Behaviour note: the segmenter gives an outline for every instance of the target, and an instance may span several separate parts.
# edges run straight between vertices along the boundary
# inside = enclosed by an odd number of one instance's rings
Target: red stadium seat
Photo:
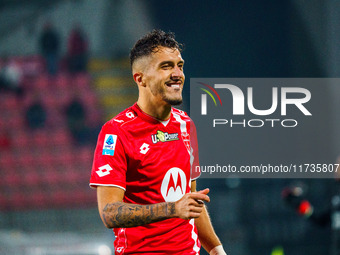
[[[54,93],[53,93],[47,92],[49,93],[45,93],[43,97],[42,96],[41,100],[43,104],[46,108],[52,108],[52,109],[56,108],[59,104],[59,99],[57,98],[56,97]]]
[[[55,84],[57,88],[62,88],[67,89],[68,87],[72,87],[72,84],[70,78],[69,79],[68,74],[64,73],[61,73],[56,77]]]
[[[18,111],[14,111],[13,113],[12,111],[10,118],[8,120],[7,124],[8,126],[11,130],[16,129],[25,125],[25,123],[24,118],[22,113]]]
[[[16,153],[19,153],[19,155],[22,155],[26,153],[30,150],[31,142],[31,138],[28,133],[20,131],[17,131],[11,140],[11,145],[13,149],[14,149]]]
[[[71,166],[75,163],[73,154],[71,154],[73,153],[67,150],[63,150],[59,152],[58,159],[59,165],[60,163],[63,167],[67,167]]]
[[[36,164],[36,156],[31,153],[33,152],[29,152],[24,154],[23,154],[18,157],[17,162],[16,160],[17,165],[20,169],[25,168],[25,166],[29,165],[31,166]]]
[[[86,73],[81,73],[74,76],[73,82],[73,86],[74,86],[81,90],[85,89],[86,90],[90,88],[91,77]]]
[[[96,106],[97,100],[97,98],[95,94],[91,91],[86,91],[88,92],[85,92],[82,96],[83,101],[87,108],[88,107],[92,107]]]
[[[32,146],[46,147],[47,146],[50,144],[50,136],[49,132],[45,129],[46,130],[40,130],[32,133]]]
[[[44,151],[39,155],[39,159],[38,159],[37,163],[40,168],[44,170],[45,169],[49,169],[54,168],[52,167],[56,165],[56,160],[54,156],[51,151]]]
[[[47,208],[50,203],[51,203],[49,193],[43,190],[39,190],[31,193],[29,199],[29,206],[33,209],[42,209]]]
[[[58,190],[53,193],[52,194],[52,203],[54,207],[58,207],[63,206],[61,207],[69,206],[73,204],[72,194],[69,192],[59,189],[61,190]]]
[[[7,118],[3,115],[1,113],[0,118],[0,131],[4,131],[4,130],[8,129],[7,126]]]
[[[0,193],[0,210],[6,210],[8,206],[8,199],[5,195]]]
[[[10,151],[4,152],[2,151],[0,155],[0,170],[3,171],[9,171],[9,170],[14,168],[16,164],[16,162],[15,158],[11,152]]]
[[[15,191],[10,194],[8,198],[9,198],[9,202],[10,208],[18,210],[20,210],[28,207],[29,205],[28,201],[29,202],[26,197],[26,195],[24,191]]]
[[[84,147],[80,147],[77,151],[77,153],[75,153],[74,157],[80,162],[87,163],[85,164],[91,163],[93,159],[94,147],[90,146],[82,146]]]
[[[56,106],[48,105],[47,114],[47,124],[49,127],[58,128],[66,126],[63,115],[60,109]],[[57,132],[53,131],[53,133],[51,132],[50,131],[51,137]]]
[[[39,92],[41,93],[47,90],[48,88],[51,84],[50,84],[51,82],[48,76],[46,75],[41,75],[40,77],[39,75],[35,82],[35,88],[41,91]]]
[[[54,144],[57,145],[66,145],[70,143],[71,142],[71,138],[69,134],[66,130],[60,129],[56,131],[51,138]]]
[[[54,187],[57,186],[60,181],[61,181],[58,173],[54,168],[50,168],[52,169],[44,169],[43,173],[42,174],[42,180],[44,184],[50,186]]]
[[[73,97],[73,92],[69,90],[61,90],[58,95],[59,96],[58,100],[60,108],[62,109],[70,103]]]
[[[70,193],[76,206],[81,206],[88,205],[89,199],[88,200],[88,196],[83,190],[79,189],[75,189]]]
[[[23,107],[23,108],[27,109],[27,107],[31,105],[34,101],[36,97],[34,93],[26,93],[23,99],[22,98],[21,104]]]
[[[87,117],[87,122],[90,126],[99,125],[97,124],[101,123],[102,117],[102,112],[95,108],[92,108],[88,110]]]
[[[1,98],[1,107],[3,107],[6,111],[10,111],[15,110],[18,108],[18,99],[15,94],[6,93],[6,95],[3,95],[5,96]]]
[[[32,189],[30,188],[38,186],[41,184],[42,180],[42,178],[41,173],[38,173],[38,170],[36,166],[26,166],[23,170],[21,176],[23,179],[23,183],[28,189]]]

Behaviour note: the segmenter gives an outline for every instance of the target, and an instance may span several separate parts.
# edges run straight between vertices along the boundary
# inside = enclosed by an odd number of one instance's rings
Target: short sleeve
[[[97,144],[95,151],[94,156],[90,181],[90,186],[94,188],[98,186],[115,186],[123,189],[124,191],[126,188],[126,178],[127,162],[124,144],[128,144],[124,142],[124,136],[121,131],[119,126],[113,124],[108,121],[103,127],[98,137]]]

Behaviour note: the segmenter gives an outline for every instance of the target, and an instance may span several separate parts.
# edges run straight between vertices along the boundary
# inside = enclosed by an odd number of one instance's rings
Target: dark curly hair
[[[131,66],[132,66],[135,60],[141,57],[146,56],[152,53],[153,52],[157,52],[157,48],[160,46],[176,49],[177,49],[181,52],[183,49],[183,44],[179,43],[175,40],[175,35],[172,31],[167,33],[159,29],[154,29],[138,40],[130,52],[130,62]]]

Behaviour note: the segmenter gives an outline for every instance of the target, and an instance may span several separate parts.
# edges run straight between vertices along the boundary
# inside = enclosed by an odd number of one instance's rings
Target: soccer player
[[[90,186],[97,189],[98,208],[102,221],[107,228],[114,228],[115,238],[114,245],[116,254],[199,254],[201,244],[211,254],[217,255],[226,254],[213,228],[204,203],[210,201],[208,195],[209,189],[196,191],[196,182],[197,174],[191,172],[191,163],[198,162],[198,155],[196,150],[192,153],[194,145],[190,140],[191,134],[193,142],[196,135],[189,130],[194,130],[192,122],[186,113],[171,107],[182,103],[182,93],[185,77],[183,71],[184,61],[181,56],[181,45],[175,39],[173,33],[166,33],[160,30],[154,30],[137,41],[130,54],[133,77],[139,89],[139,96],[136,103],[106,123],[103,127],[99,135],[94,157]]]

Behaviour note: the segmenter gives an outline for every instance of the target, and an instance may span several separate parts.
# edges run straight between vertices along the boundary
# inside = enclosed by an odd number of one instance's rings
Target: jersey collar
[[[163,124],[165,127],[169,123],[172,118],[173,114],[172,113],[172,109],[171,112],[170,117],[168,119],[163,121],[151,116],[144,112],[142,110],[137,104],[136,102],[132,107],[132,109],[136,112],[138,116],[144,120],[149,122],[153,124]]]

